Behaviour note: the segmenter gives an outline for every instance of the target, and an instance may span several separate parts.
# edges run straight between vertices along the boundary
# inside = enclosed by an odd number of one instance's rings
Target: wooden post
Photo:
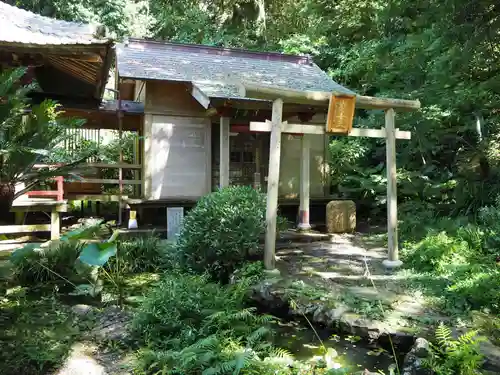
[[[123,207],[122,203],[123,189],[123,169],[121,166],[123,163],[122,137],[123,128],[122,119],[123,115],[121,111],[121,98],[118,92],[118,107],[117,111],[119,130],[119,159],[120,167],[118,171],[119,173],[118,180],[119,178],[119,191],[120,199],[118,203],[119,210],[118,215],[118,221],[117,226],[121,226],[123,218]]]
[[[63,201],[64,199],[64,179],[62,176],[58,176],[57,178],[56,176],[57,195],[57,201]]]
[[[25,212],[21,212],[17,211],[15,213],[15,224],[18,225],[23,225],[24,223],[26,213]]]
[[[277,218],[278,198],[279,177],[280,169],[281,138],[283,99],[277,99],[273,101],[272,112],[272,124],[270,140],[269,166],[268,177],[267,196],[266,219],[266,232],[264,254],[264,265],[267,270],[273,270],[275,266],[276,223]]]
[[[60,235],[60,215],[55,206],[52,208],[51,215],[51,223],[50,227],[51,235],[51,240],[55,240],[59,239]]]
[[[387,215],[388,237],[388,259],[383,261],[384,266],[388,268],[395,268],[400,267],[403,263],[399,260],[398,249],[397,218],[397,183],[396,160],[396,154],[395,149],[396,145],[395,126],[395,114],[394,109],[388,109],[385,114],[386,142],[386,159],[387,181]]]
[[[226,117],[220,117],[220,143],[219,182],[219,187],[221,188],[229,186],[229,171],[230,153],[229,142],[230,122],[230,118]]]
[[[310,135],[304,134],[301,139],[301,155],[300,178],[300,197],[299,216],[299,220],[298,229],[304,231],[311,229],[311,226],[309,221],[310,201]]]
[[[255,189],[260,189],[261,187],[261,176],[260,172],[261,154],[261,141],[258,133],[256,134],[255,135],[256,139],[255,154],[255,171],[254,176],[253,185]]]

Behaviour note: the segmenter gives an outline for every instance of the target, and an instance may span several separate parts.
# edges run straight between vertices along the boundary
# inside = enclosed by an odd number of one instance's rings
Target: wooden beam
[[[191,91],[192,92],[190,92],[194,99],[196,99],[199,104],[202,105],[203,108],[208,109],[210,105],[210,98],[201,90],[194,84],[192,84]]]
[[[36,199],[26,199],[28,200],[20,199],[16,199],[11,207],[10,212],[52,212],[54,209],[59,212],[67,212],[68,208],[67,201],[59,202],[54,200],[41,201]]]
[[[220,144],[219,167],[219,187],[221,188],[229,186],[229,182],[230,146],[229,144],[230,140],[230,118],[226,117],[220,117]]]
[[[302,134],[325,134],[324,125],[294,124],[288,124],[287,122],[283,122],[282,131],[283,133]],[[350,133],[344,135],[348,136],[361,137],[384,138],[386,137],[386,132],[385,128],[377,129],[352,128]],[[272,125],[270,121],[264,122],[250,122],[250,131],[263,132],[270,132]],[[403,139],[407,140],[411,139],[411,132],[407,131],[401,131],[397,128],[395,134],[397,139]]]
[[[84,167],[105,168],[109,168],[116,169],[120,168],[127,169],[135,169],[140,170],[143,166],[140,164],[117,163],[87,163],[80,166]]]
[[[69,201],[70,200],[84,200],[100,202],[119,202],[120,200],[120,195],[112,194],[68,194],[66,195]],[[129,199],[127,195],[122,195],[121,198],[122,201],[126,201]]]
[[[277,99],[273,102],[272,115],[272,123],[270,141],[270,145],[267,194],[266,219],[266,231],[264,253],[264,265],[267,270],[273,270],[275,266],[276,224],[277,220],[278,196],[279,183],[280,165],[281,141],[282,118],[283,102],[281,99]]]
[[[393,109],[390,109],[386,111],[385,120],[386,124],[386,160],[387,182],[387,215],[388,237],[388,259],[384,260],[384,265],[388,268],[398,268],[403,263],[399,260],[398,251],[397,215],[397,180],[395,142],[395,113]]]
[[[86,183],[107,184],[120,184],[120,179],[100,179],[85,178],[77,180],[79,182]],[[125,185],[140,185],[142,184],[142,180],[121,180],[122,184]]]
[[[0,226],[0,234],[11,234],[31,232],[40,232],[51,231],[51,225],[49,224],[37,224],[33,225],[6,225]]]
[[[328,106],[332,94],[342,96],[346,96],[346,92],[340,92],[306,91],[276,87],[271,85],[243,83],[239,87],[241,96],[251,99],[256,99],[273,100],[280,97],[284,102],[289,103],[312,105],[319,105]],[[356,108],[367,109],[387,109],[391,108],[403,111],[414,111],[420,109],[422,104],[417,100],[409,100],[385,98],[380,98],[356,95]]]

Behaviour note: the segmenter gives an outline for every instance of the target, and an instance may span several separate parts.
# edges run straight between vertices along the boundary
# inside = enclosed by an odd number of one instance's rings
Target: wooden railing
[[[52,179],[56,181],[56,190],[37,190],[29,191],[26,195],[31,198],[36,197],[54,197],[58,201],[63,201],[65,197],[69,192],[64,189],[64,185],[72,182],[81,184],[116,185],[120,186],[120,191],[123,192],[123,185],[130,185],[138,187],[142,184],[142,179],[138,178],[134,179],[119,179],[100,178],[84,177],[76,179],[65,179],[61,175]],[[115,163],[87,163],[81,166],[85,168],[104,169],[117,169],[121,170],[126,169],[131,169],[137,171],[141,171],[143,167],[139,164]],[[36,164],[34,168],[41,168],[50,167],[51,165]],[[96,192],[90,193],[96,195],[107,195],[101,191],[100,193]],[[81,190],[81,194],[89,194],[89,193]]]
[[[41,190],[29,191],[26,195],[31,198],[34,197],[55,197],[57,202],[58,201],[63,201],[64,199],[64,179],[62,176],[58,176],[54,178],[56,182],[57,190]]]

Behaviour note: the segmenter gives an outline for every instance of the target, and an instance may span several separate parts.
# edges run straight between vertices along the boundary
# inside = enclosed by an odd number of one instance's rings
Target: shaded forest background
[[[420,113],[397,114],[396,127],[413,132],[411,141],[398,141],[399,198],[404,216],[405,210],[413,215],[475,215],[480,207],[493,204],[500,189],[500,115],[498,106],[500,89],[500,4],[494,0],[336,0],[156,0],[144,1],[122,0],[21,0],[6,2],[43,15],[68,20],[103,23],[117,39],[127,36],[143,37],[230,47],[309,54],[314,56],[316,63],[337,81],[361,94],[402,98],[420,99],[424,108]],[[372,209],[383,209],[385,204],[385,146],[383,140],[340,137],[330,142],[330,151],[336,161],[332,165],[332,193],[373,203]],[[357,112],[357,125],[364,127],[382,127],[383,112]]]

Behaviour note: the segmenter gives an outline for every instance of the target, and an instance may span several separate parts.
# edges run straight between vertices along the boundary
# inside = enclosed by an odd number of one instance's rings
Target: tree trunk
[[[15,187],[13,184],[9,183],[0,183],[0,217],[7,216],[11,208],[14,198],[15,191]]]

